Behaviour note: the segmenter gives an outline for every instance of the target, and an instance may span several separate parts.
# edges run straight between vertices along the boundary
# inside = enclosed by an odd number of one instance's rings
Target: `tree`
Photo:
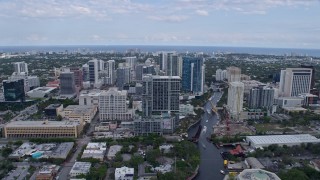
[[[309,180],[308,176],[302,171],[294,168],[295,169],[292,169],[285,173],[286,172],[281,172],[279,175],[280,179],[285,180]]]
[[[3,149],[2,152],[2,156],[6,158],[10,155],[13,151],[11,148],[7,147]]]

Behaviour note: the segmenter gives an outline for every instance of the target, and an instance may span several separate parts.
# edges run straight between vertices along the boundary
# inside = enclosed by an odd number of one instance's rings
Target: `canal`
[[[202,117],[200,123],[190,128],[188,133],[190,138],[194,135],[198,129],[199,125],[202,125],[202,131],[199,138],[198,145],[197,145],[200,151],[200,162],[199,173],[196,178],[196,180],[220,180],[224,178],[224,175],[220,174],[220,170],[225,170],[223,164],[223,160],[220,154],[225,149],[217,149],[212,143],[207,140],[207,137],[210,137],[213,131],[213,127],[218,121],[218,116],[211,112],[211,104],[209,101],[205,104],[204,109],[205,113]],[[213,96],[210,99],[214,105],[221,99],[222,93],[220,92],[215,92]]]

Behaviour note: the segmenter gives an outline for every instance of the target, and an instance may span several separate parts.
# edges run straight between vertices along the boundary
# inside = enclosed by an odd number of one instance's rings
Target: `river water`
[[[204,107],[205,114],[203,116],[200,123],[196,125],[189,129],[189,137],[193,137],[201,123],[203,129],[201,133],[199,138],[198,147],[200,151],[200,162],[199,173],[195,180],[220,180],[224,178],[224,175],[220,174],[220,170],[224,170],[223,160],[219,152],[225,151],[222,148],[218,149],[210,142],[206,138],[211,136],[213,129],[212,127],[218,122],[218,118],[216,114],[211,113],[211,105],[209,100]],[[213,96],[210,99],[215,105],[220,98],[221,98],[222,94],[221,92],[215,92]]]

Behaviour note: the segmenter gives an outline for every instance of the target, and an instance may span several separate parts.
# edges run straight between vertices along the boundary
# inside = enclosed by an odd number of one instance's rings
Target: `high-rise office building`
[[[88,64],[84,64],[82,67],[83,77],[83,81],[85,82],[89,81],[89,65]]]
[[[179,102],[180,84],[181,78],[178,76],[157,76],[147,75],[143,77],[143,99],[142,103],[144,116],[150,116],[153,114],[159,114],[165,112],[179,112]]]
[[[127,96],[127,91],[124,90],[120,91],[116,88],[111,88],[107,91],[103,91],[100,93],[99,100],[99,110],[100,120],[104,121],[109,120],[130,120],[132,117],[132,110],[128,110],[126,102]]]
[[[314,66],[310,65],[301,65],[301,68],[307,68],[312,69],[312,75],[311,80],[310,89],[314,89],[315,85],[315,70]]]
[[[28,74],[28,67],[27,63],[23,62],[15,62],[14,65],[14,71],[19,74],[21,73],[25,73]]]
[[[228,67],[227,70],[227,78],[229,83],[232,82],[240,82],[241,80],[241,69],[237,67],[231,66],[232,67]]]
[[[231,115],[237,119],[239,118],[240,112],[242,112],[243,106],[244,85],[242,82],[241,82],[232,82],[229,84],[228,93],[227,104],[230,111]]]
[[[60,75],[60,94],[63,95],[74,95],[76,92],[75,86],[75,82],[74,73],[72,72],[62,72]]]
[[[168,53],[167,56],[167,66],[165,71],[167,76],[180,76],[181,78],[182,73],[181,68],[182,70],[182,57],[179,56],[175,53]]]
[[[4,97],[5,101],[18,101],[16,100],[24,101],[25,99],[24,81],[24,79],[18,79],[16,80],[5,80],[3,81]]]
[[[90,84],[92,84],[93,85],[98,83],[99,79],[98,73],[99,71],[99,60],[95,59],[92,60],[91,59],[88,63],[89,73],[89,78]]]
[[[312,69],[308,68],[286,68],[285,70],[281,70],[280,78],[279,93],[280,96],[285,97],[298,96],[299,94],[306,93],[310,93],[310,90],[312,78]]]
[[[187,92],[191,92],[196,94],[200,94],[203,93],[204,82],[205,76],[204,78],[204,73],[205,67],[203,63],[203,58],[191,57],[183,57],[182,68],[183,66],[182,79],[182,91]]]
[[[74,73],[74,77],[75,85],[79,88],[81,89],[83,86],[83,76],[82,69],[77,67],[72,67],[71,66],[70,71]]]
[[[130,83],[131,81],[131,68],[126,66],[119,66],[116,72],[117,74],[116,86],[121,90],[122,90],[124,85]]]
[[[271,110],[274,100],[274,94],[275,92],[273,88],[271,87],[264,86],[261,86],[251,89],[249,94],[248,101],[249,108],[254,109],[263,108],[267,108],[267,110]]]

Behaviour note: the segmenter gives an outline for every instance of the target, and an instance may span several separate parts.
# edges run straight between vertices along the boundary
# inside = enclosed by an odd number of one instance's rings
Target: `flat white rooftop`
[[[74,127],[80,124],[78,123],[80,122],[72,121],[15,121],[8,123],[6,126],[6,128],[11,127]]]
[[[275,135],[257,136],[247,136],[247,141],[248,141],[252,143],[256,146],[261,146],[273,144],[292,144],[311,143],[320,143],[320,139],[318,139],[315,137],[308,134],[297,134],[295,135]]]

